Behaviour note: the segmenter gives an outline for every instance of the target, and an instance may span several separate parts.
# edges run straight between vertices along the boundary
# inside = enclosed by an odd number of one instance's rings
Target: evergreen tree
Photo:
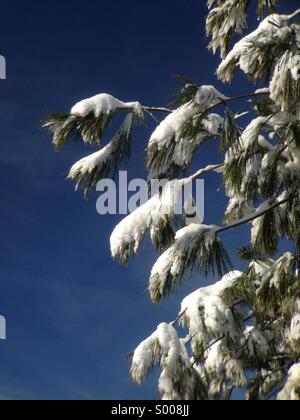
[[[230,399],[235,388],[245,388],[245,398],[251,400],[263,399],[300,400],[300,119],[300,9],[290,15],[276,14],[279,0],[256,0],[260,22],[256,30],[243,37],[247,24],[247,15],[254,0],[208,0],[209,12],[206,26],[210,49],[215,53],[220,50],[222,61],[216,73],[222,82],[231,82],[238,67],[251,81],[266,83],[263,88],[239,97],[227,97],[211,86],[198,86],[195,82],[179,77],[181,87],[175,92],[171,108],[146,107],[137,102],[123,102],[104,93],[75,104],[70,113],[48,116],[43,124],[54,133],[53,144],[58,151],[71,137],[82,138],[85,143],[98,146],[105,130],[116,114],[125,114],[124,122],[111,141],[95,153],[72,166],[69,176],[87,196],[102,178],[116,174],[122,162],[130,157],[132,131],[136,123],[144,124],[147,116],[166,115],[152,134],[147,149],[147,167],[152,177],[168,178],[169,182],[164,189],[116,227],[111,238],[111,250],[114,258],[124,264],[137,252],[146,234],[150,233],[154,246],[162,254],[151,271],[149,289],[152,300],[158,304],[175,291],[193,270],[204,276],[218,274],[220,281],[210,286],[199,289],[183,300],[179,314],[174,322],[160,324],[154,333],[137,347],[133,354],[131,372],[134,381],[140,384],[157,364],[161,369],[159,388],[162,400]],[[203,225],[195,219],[183,218],[183,228],[178,229],[173,198],[187,182],[214,171],[220,174],[228,201],[223,221],[218,225]],[[244,272],[234,271],[221,239],[227,232],[243,225],[251,225],[251,242],[237,252],[247,267]],[[186,178],[182,176],[190,166],[194,154],[210,138],[217,138],[223,159]],[[244,101],[248,107],[249,124],[242,128],[230,106],[237,101]],[[279,245],[288,238],[285,254],[279,255]],[[187,330],[186,337],[180,338],[178,324]],[[168,207],[168,212],[157,212],[163,207]]]

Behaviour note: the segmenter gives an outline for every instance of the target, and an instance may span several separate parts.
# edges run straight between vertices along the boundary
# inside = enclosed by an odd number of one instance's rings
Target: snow
[[[220,92],[213,86],[209,85],[204,85],[200,87],[199,88],[195,97],[195,102],[200,106],[202,110],[206,110],[208,107],[212,107],[220,103],[220,102],[228,100],[229,98],[224,95]]]
[[[299,341],[300,339],[300,314],[297,314],[293,316],[291,323],[291,328],[290,335],[293,341]]]
[[[159,345],[159,350],[156,351],[163,357],[163,362],[165,366],[167,366],[170,372],[175,369],[179,359],[182,355],[182,347],[176,331],[170,324],[163,323],[158,326],[156,331],[147,339],[141,343],[135,351],[133,357],[132,365],[135,373],[135,379],[137,382],[141,382],[152,366],[155,364],[158,354],[155,357],[155,345]]]
[[[220,135],[223,124],[223,118],[217,114],[210,114],[205,117],[202,122],[203,128],[195,140],[196,141],[188,141],[181,136],[181,130],[185,123],[191,120],[197,114],[205,111],[210,107],[219,103],[227,98],[212,86],[200,86],[194,100],[188,103],[183,105],[166,117],[156,128],[149,139],[148,150],[153,149],[159,151],[166,149],[166,153],[172,142],[175,142],[174,152],[170,159],[171,161],[180,166],[187,166],[191,161],[195,148],[205,139],[210,136]],[[169,168],[160,168],[161,174]]]
[[[226,210],[226,216],[230,216],[230,220],[237,220],[249,214],[253,211],[253,204],[250,202],[245,201],[243,195],[241,194],[237,194],[230,198],[227,209]],[[227,193],[228,195],[232,192],[228,191]]]
[[[154,349],[155,344],[157,340],[157,336],[156,332],[147,339],[141,343],[135,351],[133,356],[131,372],[133,378],[137,383],[141,384],[146,375],[147,375],[155,362]]]
[[[209,133],[213,136],[219,135],[221,132],[224,122],[224,120],[220,115],[212,113],[214,114],[210,114],[205,118],[204,118],[202,122],[203,126],[206,130]]]
[[[83,100],[74,105],[71,111],[71,115],[78,115],[82,117],[85,117],[91,113],[94,113],[95,117],[99,117],[102,113],[107,115],[119,109],[135,109],[138,113],[142,112],[142,106],[137,102],[130,102],[126,103],[119,100],[108,94],[103,93]]]
[[[280,58],[277,62],[274,71],[272,79],[270,83],[270,98],[277,104],[281,106],[281,111],[286,111],[284,102],[282,104],[282,99],[284,96],[286,88],[286,77],[287,71],[290,71],[291,65],[292,56],[290,52],[286,51]]]
[[[273,265],[274,261],[270,260],[268,264],[268,262],[259,261],[255,261],[251,262],[250,267],[253,268],[255,274],[259,276],[260,276],[261,279],[264,279],[269,275],[271,266]],[[260,284],[256,285],[259,286],[259,285]]]
[[[179,129],[191,118],[198,112],[198,108],[196,107],[194,103],[189,103],[182,106],[172,113],[165,118],[155,130],[151,136],[149,143],[149,147],[154,144],[158,145],[157,146],[158,150],[162,150],[163,148],[167,148],[172,141],[176,135]]]
[[[270,94],[270,88],[268,87],[264,88],[261,88],[256,90],[255,93],[255,94],[259,95],[260,94]]]
[[[166,323],[163,323],[158,326],[157,331],[157,338],[159,342],[162,352],[164,356],[164,362],[170,371],[176,369],[176,365],[181,355],[182,348],[176,331],[171,325]]]
[[[234,332],[235,327],[235,323],[231,309],[226,305],[222,299],[218,296],[211,295],[203,299],[204,313],[204,322],[206,327],[208,331],[213,337],[217,338]]]
[[[254,327],[246,327],[245,331],[244,333],[247,344],[248,351],[250,357],[256,358],[258,357],[264,360],[267,359],[269,352],[270,348],[265,334],[256,328]]]
[[[132,113],[126,117],[120,129],[111,141],[111,142],[99,151],[92,154],[92,155],[85,157],[73,165],[68,175],[68,179],[75,179],[78,175],[79,172],[82,175],[92,173],[94,169],[100,166],[106,162],[111,156],[115,149],[116,144],[119,140],[121,133],[125,134],[129,136],[132,125],[133,119]]]
[[[300,170],[300,149],[299,147],[295,147],[293,148],[289,148],[289,153],[287,154],[289,162],[286,164],[286,169],[290,171],[293,176],[299,176]]]
[[[289,373],[288,380],[283,390],[279,393],[278,398],[278,400],[287,401],[299,401],[300,399],[300,363],[296,364],[295,364],[290,368]]]
[[[212,378],[210,386],[210,393],[213,395],[218,395],[223,384],[231,381],[236,386],[243,387],[246,383],[246,379],[244,373],[243,367],[240,361],[231,357],[227,351],[222,341],[217,342],[207,351],[207,355],[205,363],[205,370]]]
[[[246,128],[243,133],[241,137],[243,146],[246,149],[252,146],[259,138],[259,136],[260,132],[266,123],[270,121],[270,117],[257,117],[257,118],[251,121],[251,122]]]
[[[294,256],[289,252],[287,252],[281,256],[277,261],[275,265],[275,269],[273,271],[273,275],[271,280],[270,285],[278,289],[280,286],[280,272],[288,273],[292,264],[294,260]]]
[[[187,352],[178,336],[176,331],[170,324],[162,323],[157,328],[157,329],[148,339],[141,343],[135,351],[133,356],[131,372],[133,378],[137,383],[141,383],[154,365],[160,362],[162,371],[159,381],[159,388],[162,400],[184,399],[188,399],[188,386],[183,395],[179,394],[176,387],[179,381],[188,383],[191,379],[189,374],[191,367]]]
[[[205,132],[200,132],[194,141],[187,140],[183,138],[175,139],[176,143],[174,154],[172,158],[173,162],[178,165],[182,167],[188,166],[191,162],[196,147],[202,143],[206,139],[210,136],[213,137],[221,134],[224,119],[220,115],[216,114],[210,114],[202,120],[202,125]]]
[[[157,290],[164,290],[167,283],[171,281],[170,276],[175,284],[175,279],[182,276],[187,271],[187,262],[191,256],[191,252],[193,251],[193,246],[201,234],[204,233],[203,242],[203,247],[199,250],[198,255],[199,260],[203,255],[205,249],[212,244],[216,237],[217,226],[212,226],[193,224],[190,225],[178,231],[175,238],[175,244],[163,254],[162,254],[153,267],[151,272],[149,288],[153,299],[155,300],[155,293]]]
[[[189,334],[196,337],[197,340],[207,345],[209,341],[208,333],[213,336],[220,337],[234,330],[234,320],[231,311],[225,304],[221,298],[222,295],[225,290],[233,285],[238,278],[242,275],[242,272],[237,271],[233,271],[224,276],[220,281],[210,286],[199,289],[188,296],[182,301],[181,308],[181,313],[184,313],[183,324],[189,328]]]
[[[255,244],[257,240],[260,230],[261,227],[262,217],[257,217],[252,223],[251,236],[251,240],[252,244]],[[264,202],[256,209],[256,213],[264,213],[270,207],[270,203],[268,200]]]
[[[288,25],[289,16],[284,15],[272,14],[262,21],[257,29],[236,43],[232,50],[222,62],[219,67],[217,73],[222,80],[229,82],[232,77],[231,69],[239,65],[242,70],[246,74],[253,75],[255,71],[260,64],[258,56],[246,54],[253,43],[263,46],[275,44],[278,40],[286,39],[284,38],[292,32]]]
[[[300,78],[300,54],[297,54],[291,58],[289,65],[289,67],[292,77],[295,81],[298,81]]]
[[[241,34],[246,26],[246,10],[243,2],[237,2],[234,0],[224,0],[222,3],[211,9],[207,19],[207,33],[213,37],[209,47],[216,53],[217,49],[221,47],[221,55],[225,56],[226,41],[229,33],[235,32]],[[212,0],[209,4],[209,8],[211,8],[213,4]],[[214,22],[222,22],[220,24]]]
[[[137,253],[137,252],[147,230],[158,225],[168,217],[172,218],[175,213],[179,194],[183,186],[187,181],[185,179],[171,181],[164,187],[162,195],[157,194],[146,203],[121,221],[116,227],[113,232],[110,239],[112,257],[122,259],[125,251],[128,246],[133,249],[133,253]]]
[[[87,174],[92,172],[95,168],[107,161],[111,155],[114,149],[114,143],[110,143],[99,151],[89,156],[85,157],[73,165],[68,175],[68,179],[74,179],[78,174],[78,172],[83,175],[83,174]]]

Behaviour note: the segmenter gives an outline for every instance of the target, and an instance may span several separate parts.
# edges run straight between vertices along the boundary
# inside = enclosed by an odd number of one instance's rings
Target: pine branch
[[[176,290],[182,282],[187,273],[193,271],[198,271],[207,277],[209,273],[217,274],[221,277],[226,273],[232,271],[232,265],[228,254],[222,243],[215,233],[217,229],[215,226],[195,225],[191,225],[177,232],[174,245],[167,250],[157,261],[152,270],[149,282],[149,289],[153,302],[158,303]]]
[[[90,193],[96,186],[99,181],[111,175],[113,178],[116,176],[121,164],[129,159],[131,152],[131,132],[135,118],[134,114],[128,114],[122,125],[113,138],[110,143],[98,152],[84,158],[75,164],[74,164],[69,173],[68,178],[76,182],[76,191],[81,187],[84,191],[84,195],[86,199]]]
[[[245,99],[249,99],[269,95],[269,93],[263,92],[255,92],[253,93],[245,94],[221,100],[216,104],[209,107],[203,112],[201,112],[195,115],[189,120],[183,124],[180,130],[180,135],[185,138],[189,139],[193,139],[199,131],[199,127],[201,127],[201,123],[204,118],[209,114],[220,106],[226,106],[231,103],[241,101]]]
[[[208,173],[213,172],[222,172],[223,166],[224,168],[224,163],[220,163],[222,164],[210,165],[209,165],[205,168],[201,169],[194,174],[192,175],[188,178],[189,182],[191,182],[195,180]]]

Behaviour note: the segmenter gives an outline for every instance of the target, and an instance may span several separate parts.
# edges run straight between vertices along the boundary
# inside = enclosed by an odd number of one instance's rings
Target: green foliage
[[[278,0],[258,0],[257,11],[259,17],[262,18],[266,15],[272,13],[273,13],[277,10],[278,6]]]
[[[99,181],[110,176],[115,179],[122,164],[127,162],[131,154],[131,142],[132,132],[133,116],[132,118],[130,126],[125,129],[122,126],[118,131],[109,145],[110,149],[109,154],[105,159],[99,162],[92,170],[82,171],[82,167],[78,166],[70,173],[69,178],[76,182],[77,189],[83,189],[85,198],[87,198],[91,192],[96,186]]]
[[[278,314],[282,315],[282,309],[288,296],[290,289],[295,282],[295,271],[294,273],[295,260],[291,254],[287,253],[282,257],[270,268],[269,272],[265,277],[261,286],[257,292],[254,308],[261,317],[265,317],[267,316],[272,319],[279,315]]]
[[[300,80],[296,80],[292,77],[291,68],[291,63],[295,56],[299,56],[298,46],[296,51],[290,51],[291,45],[288,49],[286,46],[286,50],[276,56],[281,58],[277,60],[272,81],[273,85],[273,91],[272,98],[276,104],[280,106],[282,111],[288,112],[293,115],[297,115],[299,109],[300,101]]]
[[[226,108],[223,127],[222,134],[220,138],[220,149],[221,153],[225,153],[229,148],[237,150],[241,150],[241,132],[240,128],[236,125],[234,115],[230,110]]]
[[[189,102],[194,100],[195,96],[197,93],[199,87],[196,83],[189,79],[183,76],[177,75],[175,77],[176,81],[180,83],[182,86],[176,89],[174,89],[170,96],[171,97],[171,101],[170,105],[174,110],[175,109]]]
[[[232,270],[232,264],[228,254],[221,241],[216,235],[208,243],[207,238],[210,230],[204,230],[199,233],[190,241],[183,246],[177,242],[170,248],[166,252],[161,258],[164,258],[164,266],[163,271],[153,271],[151,275],[149,288],[152,299],[155,303],[159,303],[164,299],[174,293],[182,283],[185,277],[189,272],[196,271],[207,277],[209,274],[222,276]],[[176,265],[176,270],[174,270],[174,262]]]
[[[57,151],[61,149],[69,139],[74,138],[74,139],[83,138],[85,143],[95,145],[99,145],[104,131],[110,123],[116,112],[111,112],[107,114],[102,114],[96,118],[93,112],[84,117],[78,115],[62,114],[54,114],[50,115],[43,120],[43,126],[53,133],[53,145]]]
[[[251,261],[265,261],[267,260],[266,257],[262,257],[260,253],[259,255],[254,248],[253,250],[253,247],[248,245],[239,249],[238,250],[238,257],[242,260],[250,262]]]
[[[280,217],[280,213],[277,208],[263,215],[257,222],[258,226],[258,232],[252,244],[256,252],[266,256],[274,256],[277,250],[280,237],[280,233],[279,228],[281,220]]]
[[[253,104],[253,109],[257,112],[259,116],[266,117],[267,117],[274,114],[274,113],[278,112],[278,107],[276,107],[274,103],[270,98],[270,97],[266,95],[256,100]]]
[[[235,0],[226,4],[221,0],[209,0],[208,2],[211,9],[206,21],[206,34],[212,38],[209,47],[215,54],[219,48],[221,53],[221,57],[224,58],[228,51],[232,39],[235,34],[241,34],[246,25],[246,14],[251,0]],[[233,16],[237,16],[237,18],[233,20]],[[217,35],[221,34],[221,36]]]

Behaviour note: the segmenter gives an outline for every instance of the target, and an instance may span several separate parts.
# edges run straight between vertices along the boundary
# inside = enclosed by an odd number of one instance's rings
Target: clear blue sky
[[[215,80],[214,73],[219,60],[207,51],[204,30],[204,17],[207,12],[204,0],[153,0],[148,2],[139,0],[83,1],[11,1],[1,4],[0,53],[7,58],[7,81],[0,81],[0,215],[1,219],[0,242],[0,314],[5,315],[8,323],[8,340],[0,343],[0,399],[141,399],[157,397],[155,374],[143,387],[134,386],[129,376],[126,355],[162,321],[175,319],[181,298],[189,291],[206,284],[204,279],[198,277],[189,281],[179,294],[160,306],[154,306],[145,291],[150,270],[157,257],[150,246],[145,245],[136,259],[125,269],[112,261],[109,251],[109,236],[119,217],[99,217],[95,211],[96,194],[86,203],[80,193],[75,194],[72,185],[64,180],[70,166],[90,151],[79,144],[70,144],[59,154],[54,153],[49,135],[39,127],[42,116],[54,111],[67,111],[77,100],[102,92],[110,93],[124,100],[138,100],[147,105],[166,105],[168,92],[176,86],[171,74],[184,74],[203,84],[214,84],[227,95],[248,92],[250,87],[243,77],[237,77],[233,88],[225,87]],[[144,150],[153,126],[151,122],[146,130],[137,130],[134,140],[135,155],[129,166],[130,177],[144,176]],[[223,202],[217,192],[219,181],[216,176],[206,182],[206,223],[219,223]],[[241,230],[236,234],[224,237],[225,242],[234,257],[235,248],[248,240],[248,231]],[[218,161],[212,144],[198,155],[196,164],[200,166]],[[284,1],[287,9],[292,11],[298,4],[298,0]]]

